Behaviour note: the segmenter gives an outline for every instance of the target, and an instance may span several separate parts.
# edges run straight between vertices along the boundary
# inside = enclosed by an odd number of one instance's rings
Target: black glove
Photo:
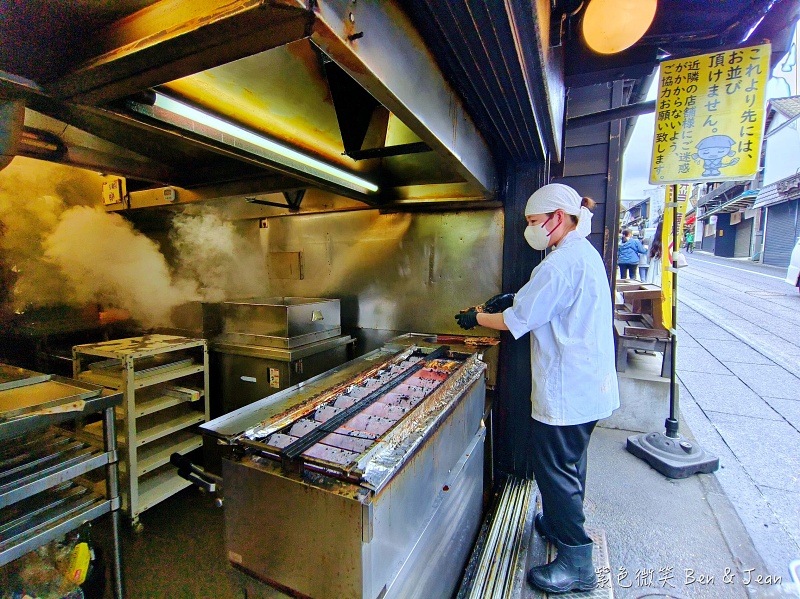
[[[515,294],[509,293],[503,294],[496,295],[484,303],[484,312],[489,313],[499,313],[509,308],[513,305]]]
[[[478,314],[474,307],[468,310],[460,313],[454,316],[459,326],[464,329],[468,330],[478,326],[477,315]]]

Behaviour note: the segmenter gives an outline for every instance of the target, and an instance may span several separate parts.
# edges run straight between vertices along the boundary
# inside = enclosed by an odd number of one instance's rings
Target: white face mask
[[[528,244],[535,250],[546,250],[552,243],[550,239],[552,232],[548,232],[544,225],[551,219],[549,217],[545,222],[540,225],[531,225],[527,226],[524,232],[524,236]]]

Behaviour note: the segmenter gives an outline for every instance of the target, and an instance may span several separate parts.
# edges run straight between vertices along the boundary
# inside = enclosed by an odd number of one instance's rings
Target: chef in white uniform
[[[553,249],[532,272],[530,280],[515,294],[497,295],[485,304],[486,312],[479,313],[472,309],[455,316],[460,325],[467,329],[477,325],[508,331],[517,339],[530,332],[532,391],[530,400],[533,432],[537,448],[532,460],[534,474],[542,496],[543,513],[536,516],[535,525],[538,533],[558,546],[557,560],[546,565],[533,568],[527,576],[531,584],[549,593],[590,590],[597,585],[592,560],[592,542],[584,530],[583,502],[585,487],[588,442],[598,420],[609,416],[620,404],[615,366],[611,295],[605,268],[599,253],[585,238],[590,231],[592,201],[566,185],[552,184],[540,188],[529,198],[525,212],[527,224],[525,239],[535,250]]]

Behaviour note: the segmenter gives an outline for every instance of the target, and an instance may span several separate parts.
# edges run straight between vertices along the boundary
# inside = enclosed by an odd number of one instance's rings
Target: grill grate
[[[333,432],[373,403],[424,367],[427,361],[431,361],[443,355],[450,349],[446,346],[442,346],[428,355],[422,360],[350,406],[329,419],[323,424],[309,432],[281,451],[282,458],[295,459],[325,437]]]

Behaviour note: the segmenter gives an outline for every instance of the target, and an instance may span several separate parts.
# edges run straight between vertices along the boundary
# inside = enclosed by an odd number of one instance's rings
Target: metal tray
[[[54,407],[81,400],[87,400],[100,395],[103,388],[99,386],[84,382],[53,375],[41,375],[33,373],[37,375],[27,379],[15,380],[16,386],[0,390],[0,421],[16,418],[44,409]]]
[[[0,391],[4,390],[32,384],[47,380],[50,375],[48,375],[9,365],[4,364],[0,364]]]

